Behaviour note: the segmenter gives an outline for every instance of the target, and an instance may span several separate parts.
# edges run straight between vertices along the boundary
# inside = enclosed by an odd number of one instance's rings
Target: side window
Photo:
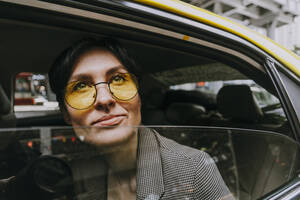
[[[219,62],[212,62],[193,66],[185,66],[152,74],[151,78],[155,79],[163,88],[154,90],[144,99],[146,111],[142,112],[145,124],[163,124],[175,126],[173,130],[164,127],[157,130],[177,142],[206,152],[213,158],[226,184],[237,199],[256,199],[271,191],[290,180],[294,176],[293,171],[298,165],[296,158],[298,150],[297,144],[292,145],[290,138],[286,137],[292,135],[287,119],[274,88],[270,88],[270,83],[268,79],[257,81],[255,76],[246,74],[247,72]],[[197,131],[193,133],[190,129],[179,129],[181,125],[197,127]],[[274,134],[274,132],[281,133],[283,134]]]
[[[154,78],[168,87],[164,94],[163,103],[162,107],[165,113],[166,124],[179,125],[214,126],[236,128],[241,128],[279,132],[289,136],[291,132],[285,113],[282,108],[279,100],[275,95],[271,88],[265,88],[257,83],[253,80],[240,72],[229,66],[219,63],[213,63],[211,68],[199,66],[182,68],[176,70],[157,73],[153,75]],[[215,70],[219,68],[219,73]]]
[[[28,72],[21,72],[16,75],[15,80],[14,103],[14,110],[17,116],[25,116],[23,115],[29,116],[44,115],[41,113],[45,113],[57,112],[59,109],[58,104],[55,99],[55,95],[51,92],[46,74],[40,74]]]

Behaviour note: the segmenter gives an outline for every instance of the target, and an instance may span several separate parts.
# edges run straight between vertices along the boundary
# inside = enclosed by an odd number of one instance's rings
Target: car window
[[[55,97],[49,86],[48,79],[46,74],[35,73],[29,72],[21,72],[16,75],[15,78],[14,101],[14,111],[17,118],[31,117],[36,116],[42,116],[60,112],[59,111],[59,107]]]
[[[151,94],[154,98],[161,100],[154,103],[150,109],[154,114],[154,110],[161,110],[164,115],[159,118],[154,119],[150,117],[145,123],[158,124],[160,120],[169,125],[181,125],[212,126],[238,128],[243,128],[257,130],[266,130],[280,133],[293,137],[287,119],[280,102],[272,88],[263,87],[255,81],[255,77],[250,77],[244,74],[232,67],[221,63],[215,62],[215,63],[190,67],[185,67],[173,70],[169,70],[153,74],[152,77],[167,86],[164,91],[157,91]]]
[[[21,72],[16,75],[15,80],[14,103],[14,108],[15,112],[26,111],[26,110],[36,111],[43,110],[41,111],[54,110],[58,110],[58,104],[55,99],[55,95],[51,92],[46,74],[40,74],[28,72]]]
[[[279,134],[241,129],[198,127],[168,127],[164,126],[146,127],[138,127],[140,140],[150,137],[159,143],[159,149],[149,143],[144,144],[147,151],[138,153],[145,154],[150,165],[156,169],[161,169],[162,165],[167,169],[173,155],[196,159],[200,155],[200,159],[196,163],[202,165],[207,162],[217,166],[224,182],[236,199],[256,199],[280,186],[293,178],[293,171],[297,169],[298,165],[296,157],[299,152],[299,145],[287,137]],[[7,178],[17,175],[30,163],[34,163],[32,167],[40,176],[28,177],[27,183],[33,182],[41,187],[43,192],[47,193],[48,188],[56,192],[56,199],[64,199],[73,194],[71,190],[77,189],[76,198],[90,198],[103,195],[105,188],[93,187],[89,183],[102,183],[109,175],[109,167],[104,158],[111,152],[104,152],[89,144],[82,136],[92,131],[105,132],[106,128],[85,127],[75,128],[62,127],[44,128],[34,128],[12,129],[1,130],[1,155],[6,155],[1,160],[1,178]],[[166,186],[165,190],[179,190],[181,186],[185,189],[191,187],[188,182],[181,181],[179,185]],[[144,163],[138,163],[140,174],[150,167]],[[182,192],[183,197],[191,198],[192,191]],[[199,170],[200,176],[211,176],[207,172]],[[35,188],[32,195],[38,195],[39,190]],[[208,156],[202,160],[201,155],[205,152]],[[129,173],[127,169],[118,173],[124,174]],[[194,167],[190,164],[185,170],[190,170]],[[151,162],[157,160],[157,155],[162,163]],[[166,177],[157,178],[168,180],[167,174]],[[157,150],[161,154],[154,154]],[[170,157],[163,157],[166,153]],[[154,176],[155,172],[148,175]],[[129,127],[118,127],[124,129]],[[186,160],[186,165],[190,161]],[[60,179],[55,178],[58,175]]]
[[[198,90],[208,94],[217,95],[220,90],[223,86],[230,85],[241,85],[241,84],[249,86],[258,103],[261,108],[267,106],[269,106],[280,103],[278,99],[273,95],[257,84],[252,80],[230,80],[226,81],[205,81],[194,83],[189,83],[177,85],[170,86],[170,89],[177,90]]]
[[[252,80],[232,80],[230,81],[211,81],[205,82],[189,83],[177,85],[170,86],[170,90],[199,91],[206,95],[217,96],[220,91],[222,87],[226,86],[237,85],[244,85],[248,86],[252,94],[252,98],[254,98],[258,106],[262,111],[264,115],[274,115],[274,120],[278,119],[279,120],[274,122],[274,125],[278,124],[279,126],[284,124],[287,120],[287,119],[281,106],[279,99],[263,88]]]

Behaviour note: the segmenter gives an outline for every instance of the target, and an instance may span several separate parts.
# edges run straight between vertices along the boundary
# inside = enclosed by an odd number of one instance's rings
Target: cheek
[[[133,125],[131,126],[140,125],[141,123],[141,102],[139,97],[138,97],[131,102],[127,104],[127,110],[129,114],[129,124],[127,125]]]
[[[86,117],[87,119],[86,112],[78,110],[73,109],[67,106],[67,120],[65,116],[65,119],[66,121],[73,126],[83,126],[87,125],[85,121]]]

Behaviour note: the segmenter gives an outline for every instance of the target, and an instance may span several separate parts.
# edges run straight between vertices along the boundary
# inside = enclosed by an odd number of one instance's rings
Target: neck
[[[105,158],[109,166],[110,170],[114,173],[118,173],[123,171],[134,170],[135,172],[136,166],[137,151],[138,141],[138,131],[136,131],[136,132],[129,140],[124,143],[119,145],[112,150],[105,154]]]

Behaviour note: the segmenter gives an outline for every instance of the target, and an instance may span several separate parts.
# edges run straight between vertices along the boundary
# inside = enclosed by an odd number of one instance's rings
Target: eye
[[[85,88],[89,86],[87,83],[83,82],[79,82],[77,83],[73,86],[72,91],[74,91],[75,92]]]
[[[121,84],[125,82],[126,80],[126,75],[124,74],[120,74],[116,75],[111,78],[111,83],[116,84]]]

